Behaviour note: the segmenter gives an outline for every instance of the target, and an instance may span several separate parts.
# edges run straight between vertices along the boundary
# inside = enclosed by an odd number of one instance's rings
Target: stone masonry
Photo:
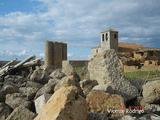
[[[45,50],[45,67],[51,69],[61,68],[62,66],[62,62],[63,60],[67,60],[67,44],[65,43],[60,42],[46,41]]]

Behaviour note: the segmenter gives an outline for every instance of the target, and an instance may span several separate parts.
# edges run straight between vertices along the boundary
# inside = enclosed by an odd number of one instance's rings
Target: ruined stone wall
[[[53,68],[54,64],[54,58],[53,60],[54,56],[54,48],[53,50],[54,46],[53,48],[53,42],[51,41],[47,41],[45,45],[45,64],[46,68],[50,68],[48,67]]]
[[[62,60],[67,60],[67,44],[62,44]]]
[[[45,50],[45,67],[50,69],[61,68],[62,66],[62,62],[63,60],[67,60],[67,45],[66,43],[56,42],[51,41],[47,41],[46,43]]]
[[[115,50],[118,51],[118,32],[114,32],[116,31],[112,32],[111,30],[110,35],[110,41],[111,39],[110,44],[110,48]]]
[[[62,44],[61,44],[57,42],[55,42],[54,45],[54,67],[59,68],[61,67],[62,63],[62,53],[63,55],[62,50]]]

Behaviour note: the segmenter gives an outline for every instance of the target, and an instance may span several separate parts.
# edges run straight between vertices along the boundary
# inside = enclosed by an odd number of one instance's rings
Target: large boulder
[[[75,86],[78,88],[78,92],[83,96],[84,95],[79,83],[79,77],[76,76],[78,76],[75,72],[75,74],[67,76],[63,78],[62,79],[62,80],[58,82],[54,89],[54,91],[55,91],[61,88],[62,87]]]
[[[27,100],[26,96],[20,93],[12,93],[14,94],[10,94],[6,95],[6,98],[5,103],[7,104],[14,109],[22,104],[27,101]]]
[[[135,98],[137,95],[138,97],[138,89],[134,86],[124,77],[124,73],[122,67],[122,66],[118,57],[115,51],[116,50],[107,50],[100,53],[99,53],[91,59],[88,65],[89,75],[90,73],[90,79],[95,80],[101,85],[108,84],[106,85],[111,84],[116,91],[119,91],[123,97],[125,97],[126,100],[129,100]]]
[[[102,91],[91,91],[87,96],[86,100],[87,100],[88,105],[89,109],[90,112],[97,113],[104,113],[110,115],[111,118],[116,118],[120,117],[124,115],[124,112],[125,106],[123,98],[119,95],[106,93]],[[117,110],[118,110],[118,112],[113,112]]]
[[[41,67],[37,67],[35,71],[34,69],[34,72],[31,74],[30,79],[30,80],[44,84],[48,82],[49,78],[49,72],[48,74],[47,70],[42,69]]]
[[[160,101],[160,81],[158,80],[156,81],[154,81],[146,83],[143,87],[143,92],[142,95],[143,93],[143,98],[146,103],[159,103]]]
[[[4,120],[9,116],[12,111],[12,107],[11,109],[7,104],[3,103],[0,103],[0,120]]]
[[[43,109],[39,114],[34,120],[87,120],[87,107],[86,100],[82,97],[78,95],[78,92],[76,87],[72,86],[68,87],[62,87],[55,92],[51,97],[49,100],[45,105]]]
[[[74,72],[75,72],[73,67],[72,66],[69,62],[70,61],[63,61],[62,64],[62,72],[66,74],[66,75],[70,75]]]
[[[35,99],[44,94],[53,94],[54,93],[54,89],[59,80],[60,79],[57,79],[53,78],[55,79],[50,79],[47,84],[45,84],[42,88],[38,90],[36,94]]]
[[[16,107],[18,108],[14,109],[14,111],[8,116],[6,120],[33,120],[34,119],[36,115],[32,112],[27,109],[28,108],[20,107]]]
[[[92,90],[102,91],[112,94],[116,94],[120,95],[124,98],[125,102],[126,102],[134,97],[134,92],[136,92],[131,90],[134,90],[134,87],[132,86],[131,85],[129,90],[129,86],[125,86],[128,87],[127,90],[128,91],[124,91],[125,88],[124,88],[125,84],[126,83],[121,83],[121,84],[124,89],[121,89],[123,88],[119,88],[115,85],[118,85],[113,83],[107,83],[109,84],[99,85],[98,85],[94,87],[93,88]]]
[[[27,97],[27,100],[33,100],[38,90],[38,88],[28,87],[23,87],[19,88],[20,93],[21,93]]]

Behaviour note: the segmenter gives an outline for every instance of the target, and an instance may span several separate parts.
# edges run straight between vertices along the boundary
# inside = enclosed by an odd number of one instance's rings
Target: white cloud
[[[42,56],[43,50],[43,44],[46,39],[62,40],[69,43],[69,47],[77,47],[77,51],[73,51],[75,55],[79,50],[78,49],[86,47],[90,48],[96,45],[99,41],[99,32],[107,27],[113,27],[120,31],[120,39],[127,38],[123,41],[134,41],[147,44],[151,44],[152,40],[159,37],[160,26],[160,18],[159,1],[155,0],[147,0],[143,1],[137,0],[111,0],[113,1],[105,0],[66,0],[30,0],[33,1],[39,1],[41,4],[45,9],[39,11],[34,13],[27,13],[19,11],[10,13],[0,16],[0,44],[5,44],[4,46],[0,45],[0,50],[6,50],[8,46],[10,51],[15,51],[24,49],[31,54],[33,53]],[[76,57],[73,54],[72,57]]]

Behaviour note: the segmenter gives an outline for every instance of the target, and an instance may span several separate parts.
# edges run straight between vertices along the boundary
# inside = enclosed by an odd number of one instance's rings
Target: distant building
[[[101,46],[104,50],[107,49],[115,49],[117,52],[118,48],[118,31],[112,30],[114,29],[109,29],[109,30],[102,32],[101,33]]]
[[[112,30],[114,29],[110,29],[105,31],[104,31],[100,33],[101,37],[101,42],[99,46],[92,49],[92,57],[96,55],[96,54],[105,50],[114,49],[117,51],[118,51],[118,31]]]
[[[63,60],[67,60],[67,45],[66,43],[58,42],[50,41],[46,41],[45,50],[45,67],[51,69],[61,68],[62,66],[62,62]]]
[[[160,57],[160,49],[154,48],[140,48],[142,49],[138,49],[134,51],[133,52],[133,58],[137,59],[135,60],[141,60],[139,61],[144,62],[144,65],[159,65]]]
[[[129,68],[130,70],[131,66],[139,69],[143,68],[144,69],[149,67],[150,68],[148,69],[157,67],[159,70],[160,66],[160,49],[158,48],[147,48],[142,45],[137,44],[133,43],[119,43],[118,35],[118,31],[111,29],[109,29],[100,33],[101,37],[99,46],[92,49],[92,59],[98,53],[103,52],[103,51],[112,49],[116,50],[118,55],[125,67]]]

